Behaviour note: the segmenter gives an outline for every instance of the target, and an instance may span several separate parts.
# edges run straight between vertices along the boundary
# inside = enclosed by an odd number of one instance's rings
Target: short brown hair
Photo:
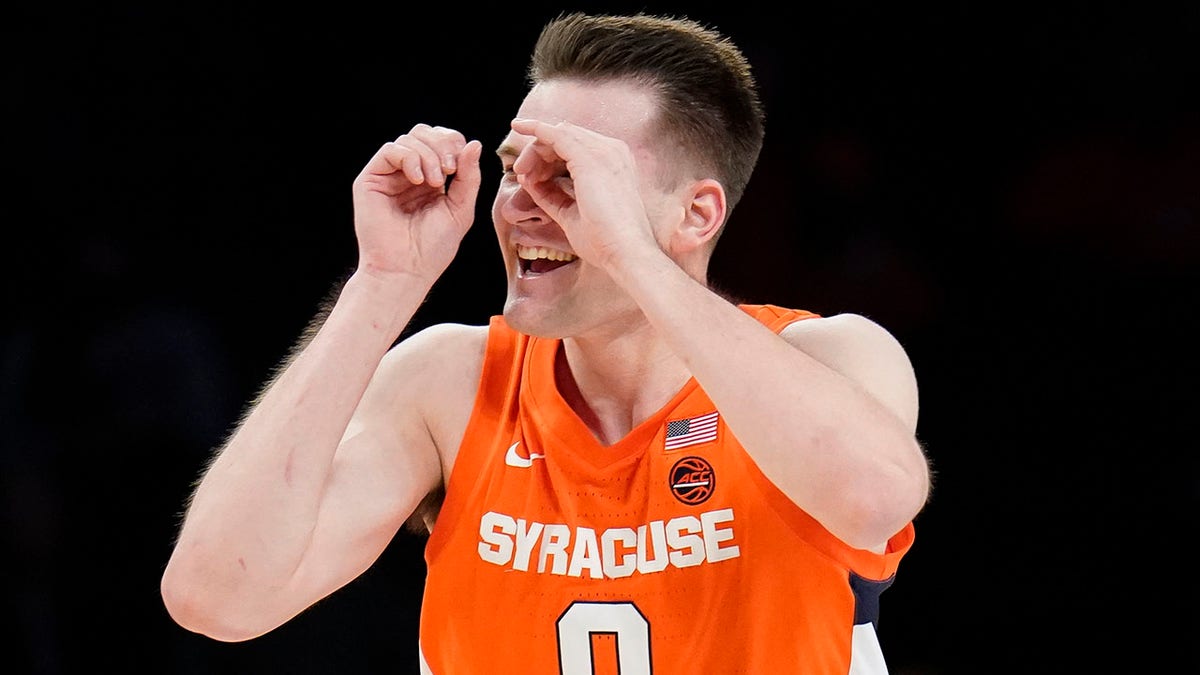
[[[657,92],[661,105],[658,123],[661,135],[725,187],[728,216],[742,196],[761,151],[764,133],[764,114],[749,63],[740,50],[724,35],[691,19],[640,14],[624,16],[566,13],[546,24],[537,40],[527,73],[530,86],[552,79],[571,78],[599,81],[628,79],[647,85]]]

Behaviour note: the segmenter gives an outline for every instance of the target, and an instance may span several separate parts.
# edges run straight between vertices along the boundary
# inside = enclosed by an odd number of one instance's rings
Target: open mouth
[[[535,247],[517,246],[517,253],[521,277],[526,277],[544,274],[577,261],[578,257],[573,254],[545,247]]]

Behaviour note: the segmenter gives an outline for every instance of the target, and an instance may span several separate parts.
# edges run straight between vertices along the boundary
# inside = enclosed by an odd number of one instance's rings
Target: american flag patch
[[[716,440],[719,413],[714,411],[703,415],[668,422],[665,439],[665,450],[672,450],[708,442]]]

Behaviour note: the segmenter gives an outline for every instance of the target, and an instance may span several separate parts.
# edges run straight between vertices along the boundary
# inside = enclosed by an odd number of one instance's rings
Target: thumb
[[[456,159],[456,172],[447,192],[447,199],[455,211],[468,210],[473,210],[474,206],[481,184],[481,177],[480,160],[482,152],[482,144],[477,140],[473,140],[466,144]]]

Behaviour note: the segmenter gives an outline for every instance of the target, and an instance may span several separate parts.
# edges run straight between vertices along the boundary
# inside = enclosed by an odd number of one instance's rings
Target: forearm
[[[844,539],[864,547],[895,532],[924,499],[926,471],[924,458],[911,430],[892,412],[853,381],[795,347],[687,274],[665,255],[652,250],[626,268],[633,271],[616,273],[663,339],[667,340],[720,410],[727,424],[764,472],[798,504]]]
[[[358,273],[347,282],[324,323],[267,388],[205,474],[192,499],[164,580],[164,589],[204,593],[207,597],[234,598],[246,592],[268,594],[283,587],[300,563],[309,544],[337,446],[379,362],[426,295],[429,286],[417,283],[401,287]]]

